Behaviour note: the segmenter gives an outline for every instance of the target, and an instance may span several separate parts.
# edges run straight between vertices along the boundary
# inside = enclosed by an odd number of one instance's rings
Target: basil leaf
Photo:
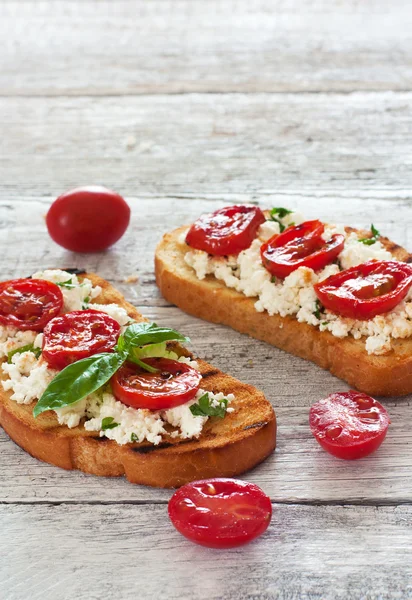
[[[108,429],[112,429],[119,426],[119,423],[115,423],[113,417],[106,417],[102,419],[101,430],[104,431]]]
[[[128,327],[123,335],[123,340],[119,338],[118,347],[121,350],[130,350],[131,348],[173,340],[183,342],[189,342],[189,339],[178,332],[169,328],[159,327],[154,323],[134,323]]]
[[[134,350],[133,350],[129,353],[128,358],[128,360],[136,364],[142,368],[144,370],[150,373],[158,373],[161,371],[160,370],[151,366],[147,364],[143,361],[138,358],[134,355]]]
[[[32,414],[36,417],[43,412],[49,410],[53,410],[71,405],[87,396],[95,391],[105,384],[127,359],[127,352],[116,352],[114,353],[105,353],[94,355],[76,362],[68,366],[60,372],[57,375],[51,382],[37,403]]]
[[[228,404],[228,400],[225,398],[219,401],[219,406],[213,406],[210,400],[208,393],[205,393],[198,401],[198,403],[190,406],[190,410],[193,416],[216,417],[222,418],[225,416]]]
[[[34,347],[34,345],[33,344],[29,344],[15,349],[11,351],[7,354],[7,361],[10,365],[12,362],[12,358],[15,354],[22,353],[29,351],[34,353],[37,359],[40,355],[42,351],[40,347]]]

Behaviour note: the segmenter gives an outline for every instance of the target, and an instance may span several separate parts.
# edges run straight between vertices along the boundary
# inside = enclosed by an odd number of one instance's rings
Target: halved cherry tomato
[[[279,235],[275,235],[261,246],[261,256],[263,265],[273,275],[280,278],[284,278],[298,268],[305,266],[316,271],[321,269],[334,260],[344,248],[344,236],[340,234],[334,234],[328,242],[324,241],[321,236],[324,230],[324,225],[318,220],[304,222],[299,225],[289,228]]]
[[[6,325],[10,325],[18,328],[22,330],[28,330],[41,331],[49,321],[59,314],[63,304],[63,296],[61,290],[56,284],[46,280],[34,279],[16,279],[0,283],[0,323]]]
[[[251,541],[261,535],[268,527],[271,519],[272,509],[270,498],[257,486],[251,483],[238,480],[219,478],[221,479],[210,479],[189,483],[176,491],[169,502],[168,509],[170,519],[177,530],[188,539],[201,545],[213,548],[230,548],[242,545]]]
[[[187,234],[186,239],[186,243],[193,248],[207,252],[210,254],[220,256],[232,254],[236,254],[249,247],[256,236],[258,229],[266,220],[264,215],[260,208],[249,205],[237,205],[225,207],[212,213],[203,215],[192,225]]]
[[[116,344],[120,333],[120,324],[107,314],[101,311],[89,309],[87,310],[70,312],[55,318],[47,324],[44,330],[44,335],[42,353],[49,366],[56,369],[61,369],[74,362],[101,352],[110,352]]]
[[[348,269],[330,277],[314,286],[316,294],[323,306],[340,315],[354,319],[365,320],[371,319],[377,315],[385,313],[396,307],[406,296],[412,284],[412,266],[406,263],[391,261],[370,261]]]
[[[101,186],[89,186],[68,191],[56,199],[51,206],[46,217],[46,223],[50,235],[56,243],[69,250],[77,252],[98,252],[106,249],[111,246],[121,238],[127,229],[130,219],[130,207],[120,195]]]
[[[334,393],[313,405],[310,410],[309,422],[312,433],[322,448],[334,456],[344,459],[357,459],[369,455],[379,447],[385,438],[390,421],[387,411],[381,404],[366,394],[352,390],[348,392]]]
[[[146,358],[141,361],[159,370],[157,373],[150,373],[133,363],[129,362],[122,366],[113,376],[111,380],[113,392],[117,399],[129,406],[154,410],[168,409],[185,403],[194,398],[198,390],[201,379],[201,374],[193,368],[181,362],[164,358]]]

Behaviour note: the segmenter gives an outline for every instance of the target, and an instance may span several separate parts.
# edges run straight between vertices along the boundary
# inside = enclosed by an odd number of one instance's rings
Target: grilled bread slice
[[[312,361],[359,390],[372,395],[382,396],[405,395],[412,392],[412,339],[393,339],[393,350],[385,355],[369,355],[365,349],[365,339],[356,340],[352,337],[338,338],[327,331],[323,332],[311,325],[299,322],[293,317],[270,316],[265,312],[257,312],[254,307],[256,298],[250,298],[228,287],[210,274],[203,280],[198,279],[194,271],[183,260],[188,248],[181,240],[187,226],[164,235],[156,250],[155,259],[156,284],[166,299],[188,313],[205,320],[226,325],[302,358]],[[379,240],[394,257],[405,262],[412,262],[412,254],[384,237]],[[371,237],[371,231],[358,231],[361,237]],[[346,232],[357,231],[348,227]]]
[[[0,424],[13,441],[36,458],[65,469],[76,469],[92,474],[103,476],[126,476],[129,482],[157,487],[177,487],[191,481],[204,478],[237,475],[253,467],[262,461],[274,450],[276,443],[276,419],[272,406],[261,392],[249,385],[240,382],[203,361],[198,361],[203,378],[200,386],[209,391],[235,394],[235,399],[231,404],[235,411],[227,414],[223,419],[212,418],[207,421],[199,439],[184,440],[168,437],[156,446],[148,442],[119,445],[114,441],[99,436],[97,432],[87,432],[82,425],[72,429],[59,425],[55,413],[49,410],[34,419],[32,412],[35,404],[21,405],[10,399],[12,392],[6,392],[0,385]],[[102,304],[116,303],[125,308],[131,317],[137,321],[145,320],[131,304],[127,303],[122,295],[106,281],[93,274],[84,274],[95,285],[101,286],[102,294],[94,300]],[[172,349],[180,355],[190,356],[188,350],[174,343]]]

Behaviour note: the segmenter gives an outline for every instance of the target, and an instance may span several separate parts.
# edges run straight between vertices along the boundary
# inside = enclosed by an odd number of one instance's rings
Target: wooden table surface
[[[0,597],[5,600],[196,599],[412,599],[412,472],[411,397],[386,399],[392,422],[387,440],[375,455],[352,464],[332,458],[317,446],[308,429],[308,408],[316,399],[347,386],[316,366],[227,329],[187,316],[161,298],[153,280],[153,251],[163,232],[234,200],[299,208],[308,216],[368,227],[372,220],[381,231],[411,249],[412,11],[408,0],[143,0],[1,1],[0,6],[0,177],[1,279],[27,275],[41,267],[79,266],[97,272],[120,288],[147,317],[191,335],[194,351],[228,372],[263,389],[278,414],[278,449],[266,462],[245,476],[268,492],[273,502],[273,522],[262,538],[249,546],[229,551],[212,551],[190,544],[173,529],[166,514],[171,492],[60,470],[31,458],[0,432]],[[108,253],[83,256],[63,251],[48,238],[43,218],[52,199],[68,188],[91,183],[103,184],[125,195],[133,211],[131,226],[122,240]],[[137,273],[139,284],[125,284],[126,277]]]

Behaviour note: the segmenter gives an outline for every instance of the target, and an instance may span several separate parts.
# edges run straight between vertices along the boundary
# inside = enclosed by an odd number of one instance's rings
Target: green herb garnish
[[[276,283],[277,279],[276,276],[272,276],[270,281],[273,283]]]
[[[97,354],[78,361],[64,368],[51,382],[37,403],[33,411],[35,417],[47,410],[54,410],[74,404],[103,386],[123,364],[129,358],[136,362],[132,349],[151,344],[169,341],[189,342],[188,338],[169,328],[159,327],[154,323],[134,323],[128,327],[124,333],[119,338],[114,352]],[[144,365],[147,371],[148,365]]]
[[[41,348],[35,347],[34,348],[33,344],[29,344],[15,349],[11,351],[7,354],[7,361],[10,365],[12,362],[12,358],[15,354],[27,352],[29,351],[35,354],[36,358],[40,358],[39,357],[42,351]]]
[[[282,219],[289,214],[292,214],[293,211],[287,209],[282,207],[275,207],[270,210],[270,219],[278,223],[279,225],[280,230],[281,234],[286,228],[285,225],[281,222],[281,218]]]
[[[316,309],[313,313],[318,320],[320,320],[321,316],[321,311],[323,311],[323,307],[318,299],[317,299],[315,303]]]
[[[365,245],[372,245],[377,242],[379,237],[380,237],[380,233],[372,223],[371,225],[371,229],[372,237],[359,239],[359,242],[363,243]]]
[[[198,401],[199,402],[190,406],[190,410],[193,416],[199,416],[216,417],[223,418],[226,414],[228,403],[228,399],[224,398],[220,400],[218,406],[213,406],[208,394],[209,393],[205,393]]]
[[[104,431],[110,429],[112,429],[119,426],[119,423],[114,422],[114,418],[112,417],[106,417],[102,419],[101,430]]]
[[[131,438],[130,437],[131,441],[132,442],[138,442],[139,440],[138,436],[133,432],[132,431]]]
[[[64,282],[56,282],[56,286],[57,284],[60,288],[61,287],[69,289],[72,289],[76,287],[78,287],[78,285],[73,284],[72,279],[73,278],[71,278]]]

